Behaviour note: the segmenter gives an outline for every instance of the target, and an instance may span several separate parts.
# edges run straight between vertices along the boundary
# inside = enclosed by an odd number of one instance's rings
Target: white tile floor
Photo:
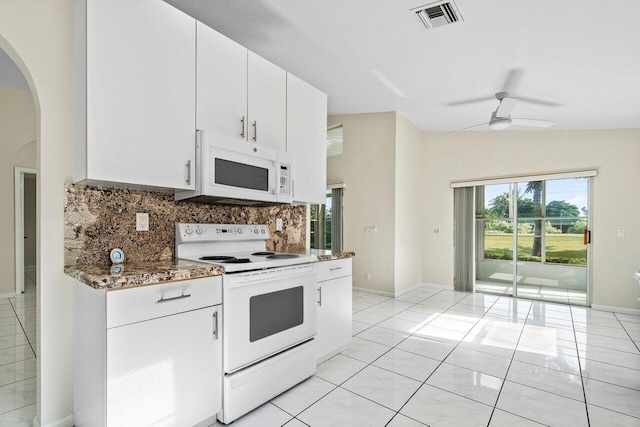
[[[316,375],[234,422],[233,426],[388,426],[393,427],[428,426],[640,426],[640,316],[602,312],[585,308],[481,294],[466,294],[425,286],[394,299],[354,291],[353,341],[346,350],[318,366]],[[35,415],[35,283],[28,277],[25,295],[0,301],[0,426],[28,426]]]
[[[467,294],[425,286],[394,299],[354,291],[353,341],[344,352],[319,365],[316,375],[236,421],[234,426],[446,426],[640,426],[640,316],[597,311],[586,308],[482,294]]]
[[[587,304],[586,292],[582,291],[565,288],[540,285],[518,284],[517,290],[519,297],[535,300],[544,300],[550,302],[557,302],[565,304],[579,305],[586,306]],[[493,294],[513,295],[513,286],[511,282],[491,281],[483,280],[485,281],[477,280],[475,287],[476,291]]]
[[[36,389],[36,307],[35,278],[34,274],[26,273],[25,278],[25,293],[15,298],[0,299],[0,426],[30,426],[35,415]]]

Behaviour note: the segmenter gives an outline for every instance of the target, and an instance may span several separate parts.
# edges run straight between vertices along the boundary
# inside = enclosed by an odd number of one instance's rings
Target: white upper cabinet
[[[193,189],[196,87],[196,21],[163,1],[155,0],[84,0],[75,3],[74,33],[75,152],[74,181],[123,183],[136,185],[180,189]]]
[[[196,125],[197,129],[204,130],[204,137],[208,139],[221,137],[228,141],[246,141],[247,118],[247,49],[207,26],[197,22],[197,113]]]
[[[293,194],[293,201],[315,204],[325,204],[326,190],[326,151],[327,129],[327,96],[307,83],[288,73],[287,80],[287,151],[292,156]]]
[[[249,128],[248,136],[249,141],[275,148],[281,151],[286,151],[287,101],[287,77],[285,71],[249,50],[248,55],[248,106]]]
[[[227,141],[245,141],[265,145],[282,151],[286,151],[286,75],[285,71],[203,24],[198,22],[197,41],[197,128],[204,131],[205,138],[210,141],[214,138],[223,138]]]

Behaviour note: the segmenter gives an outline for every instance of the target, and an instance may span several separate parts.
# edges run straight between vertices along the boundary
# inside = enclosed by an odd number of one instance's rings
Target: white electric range
[[[270,237],[267,225],[192,224],[178,223],[176,227],[176,257],[191,260],[216,264],[224,268],[223,285],[222,331],[224,379],[223,410],[217,418],[225,424],[231,422],[307,378],[315,373],[314,337],[316,333],[316,314],[318,297],[315,256],[266,251],[266,242]]]

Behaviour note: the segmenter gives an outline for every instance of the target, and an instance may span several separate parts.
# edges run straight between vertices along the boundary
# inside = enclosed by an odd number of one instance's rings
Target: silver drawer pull
[[[218,313],[217,311],[213,314],[214,324],[214,328],[213,332],[214,340],[219,340]]]
[[[333,268],[330,268],[330,271],[333,271],[342,269],[344,267],[337,267]]]
[[[184,295],[169,298],[165,298],[163,297],[156,302],[157,303],[162,303],[176,300],[186,298],[188,298],[192,296],[189,294],[182,294]]]

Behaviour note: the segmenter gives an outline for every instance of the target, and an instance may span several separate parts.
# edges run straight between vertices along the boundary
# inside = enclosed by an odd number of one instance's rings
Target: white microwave
[[[195,190],[176,191],[174,200],[190,200],[199,202],[250,205],[284,203],[292,203],[292,180],[290,156],[286,153],[254,143],[222,140],[218,134],[212,141],[206,141],[204,131],[198,130],[196,136]]]

